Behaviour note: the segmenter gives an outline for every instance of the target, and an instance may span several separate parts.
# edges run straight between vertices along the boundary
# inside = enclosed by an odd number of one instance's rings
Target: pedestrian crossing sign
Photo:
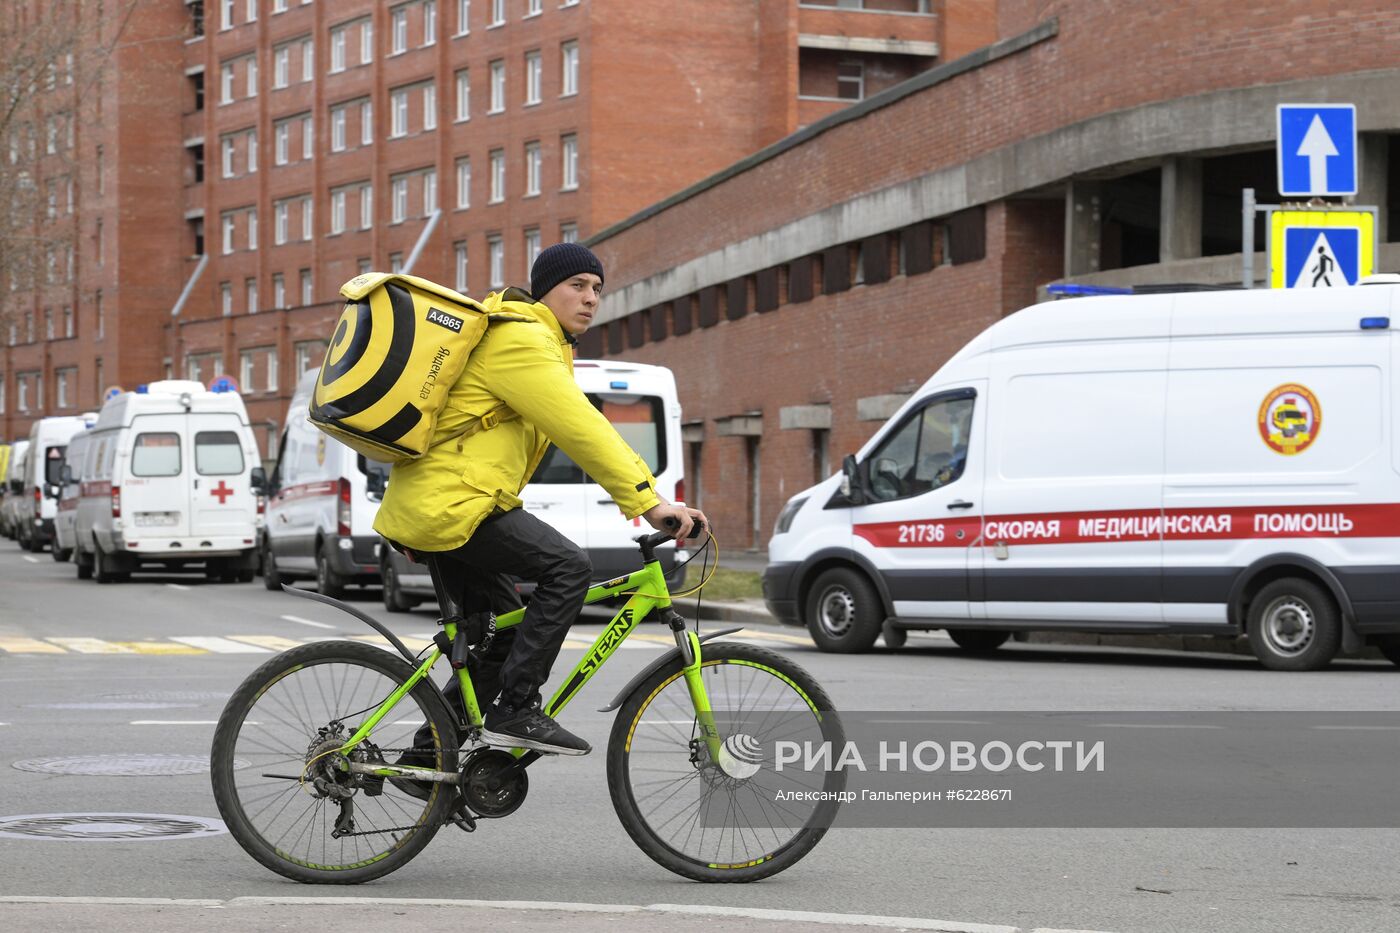
[[[1272,288],[1321,288],[1354,285],[1373,272],[1375,252],[1375,215],[1369,211],[1347,210],[1333,211],[1277,210],[1271,212],[1269,237],[1270,283]]]

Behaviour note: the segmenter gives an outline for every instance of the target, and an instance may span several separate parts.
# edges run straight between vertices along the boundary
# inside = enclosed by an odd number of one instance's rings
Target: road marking
[[[296,623],[324,629],[335,629],[333,625],[307,619],[292,615],[281,615],[280,619]]]
[[[130,723],[132,725],[217,725],[217,720],[203,720],[197,721],[175,720],[137,720]],[[244,724],[249,725],[260,724],[245,721]]]
[[[382,635],[352,635],[351,639],[357,641],[373,644],[382,647],[392,647],[392,643]],[[412,651],[418,651],[434,643],[409,636],[404,636],[399,639]]]
[[[139,654],[154,655],[200,655],[210,653],[203,649],[165,641],[118,641],[113,643],[127,647]]]
[[[23,558],[26,561],[32,563],[40,563],[39,559],[30,555],[24,555]]]
[[[269,649],[253,645],[239,643],[225,638],[212,636],[186,636],[182,637],[174,637],[170,640],[216,653],[224,654],[243,653],[269,653]]]
[[[281,651],[302,646],[303,642],[278,636],[264,635],[243,636],[233,635],[229,639],[240,642],[277,651]]]
[[[192,588],[187,585],[172,583],[168,583],[165,585],[169,588],[182,591],[187,591]]]
[[[814,644],[810,637],[790,635],[784,633],[763,631],[758,629],[744,628],[735,635],[742,638],[753,638],[765,640],[774,640],[792,644],[810,646]]]
[[[67,650],[84,654],[135,654],[134,650],[126,646],[100,639],[81,637],[52,637],[47,640]]]
[[[0,649],[8,653],[41,653],[45,654],[60,653],[65,653],[63,648],[33,638],[21,637],[0,637]]]

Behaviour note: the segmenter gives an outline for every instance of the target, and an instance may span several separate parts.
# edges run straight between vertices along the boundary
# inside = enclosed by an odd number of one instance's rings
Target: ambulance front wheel
[[[806,624],[817,647],[824,651],[839,653],[858,653],[868,651],[881,633],[885,612],[883,604],[874,586],[864,574],[850,567],[835,567],[822,573],[809,589],[806,608]]]
[[[1248,617],[1248,639],[1253,652],[1262,665],[1272,670],[1293,671],[1319,670],[1327,666],[1339,650],[1342,635],[1340,614],[1330,595],[1314,582],[1296,578],[1285,578],[1266,584],[1250,602]]]

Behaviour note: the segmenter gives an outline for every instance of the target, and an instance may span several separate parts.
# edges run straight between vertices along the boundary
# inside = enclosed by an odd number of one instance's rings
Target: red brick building
[[[1096,0],[1003,0],[997,6],[997,44],[924,73],[810,126],[590,238],[608,269],[609,293],[581,352],[674,367],[685,412],[689,496],[712,516],[730,548],[763,545],[786,498],[825,476],[964,343],[1001,316],[1034,302],[1056,279],[1110,285],[1239,284],[1243,273],[1241,191],[1252,186],[1260,203],[1275,203],[1275,106],[1282,102],[1351,102],[1358,107],[1361,189],[1354,202],[1380,208],[1380,269],[1400,270],[1400,239],[1387,217],[1400,199],[1400,66],[1400,8],[1380,0],[1218,3],[1201,0],[1147,7]],[[1261,254],[1254,261],[1256,284],[1264,282],[1268,264]]]
[[[828,115],[994,39],[995,24],[990,0],[764,0],[684,0],[660,4],[617,0],[160,0],[78,5],[116,48],[104,77],[81,101],[72,87],[43,106],[91,114],[77,120],[69,157],[81,168],[70,219],[76,232],[71,281],[6,294],[5,313],[16,325],[0,350],[0,438],[24,435],[34,417],[96,408],[105,389],[175,376],[208,381],[221,372],[237,379],[265,441],[279,426],[298,372],[318,364],[338,306],[336,288],[363,268],[405,268],[475,294],[526,279],[533,252],[560,239],[585,237]],[[684,245],[670,242],[649,247],[657,255]]]

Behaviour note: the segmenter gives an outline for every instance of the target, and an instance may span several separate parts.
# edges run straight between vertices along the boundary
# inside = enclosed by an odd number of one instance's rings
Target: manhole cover
[[[189,816],[158,814],[118,813],[89,813],[85,814],[37,814],[0,817],[0,837],[65,841],[158,841],[219,835],[227,832],[225,824],[217,819]]]
[[[204,774],[210,770],[209,758],[202,756],[189,756],[153,754],[149,755],[97,755],[28,759],[14,762],[12,767],[19,770],[52,774],[91,776],[160,776]],[[234,769],[249,767],[249,762],[235,758]]]
[[[226,700],[230,694],[226,692],[206,691],[161,691],[159,692],[131,693],[117,693],[104,695],[104,699],[116,701],[151,702],[200,702],[210,700]]]
[[[120,701],[94,701],[88,702],[47,703],[43,704],[26,704],[24,708],[56,710],[69,709],[94,710],[124,710],[194,708],[197,704],[187,703],[158,702]]]

